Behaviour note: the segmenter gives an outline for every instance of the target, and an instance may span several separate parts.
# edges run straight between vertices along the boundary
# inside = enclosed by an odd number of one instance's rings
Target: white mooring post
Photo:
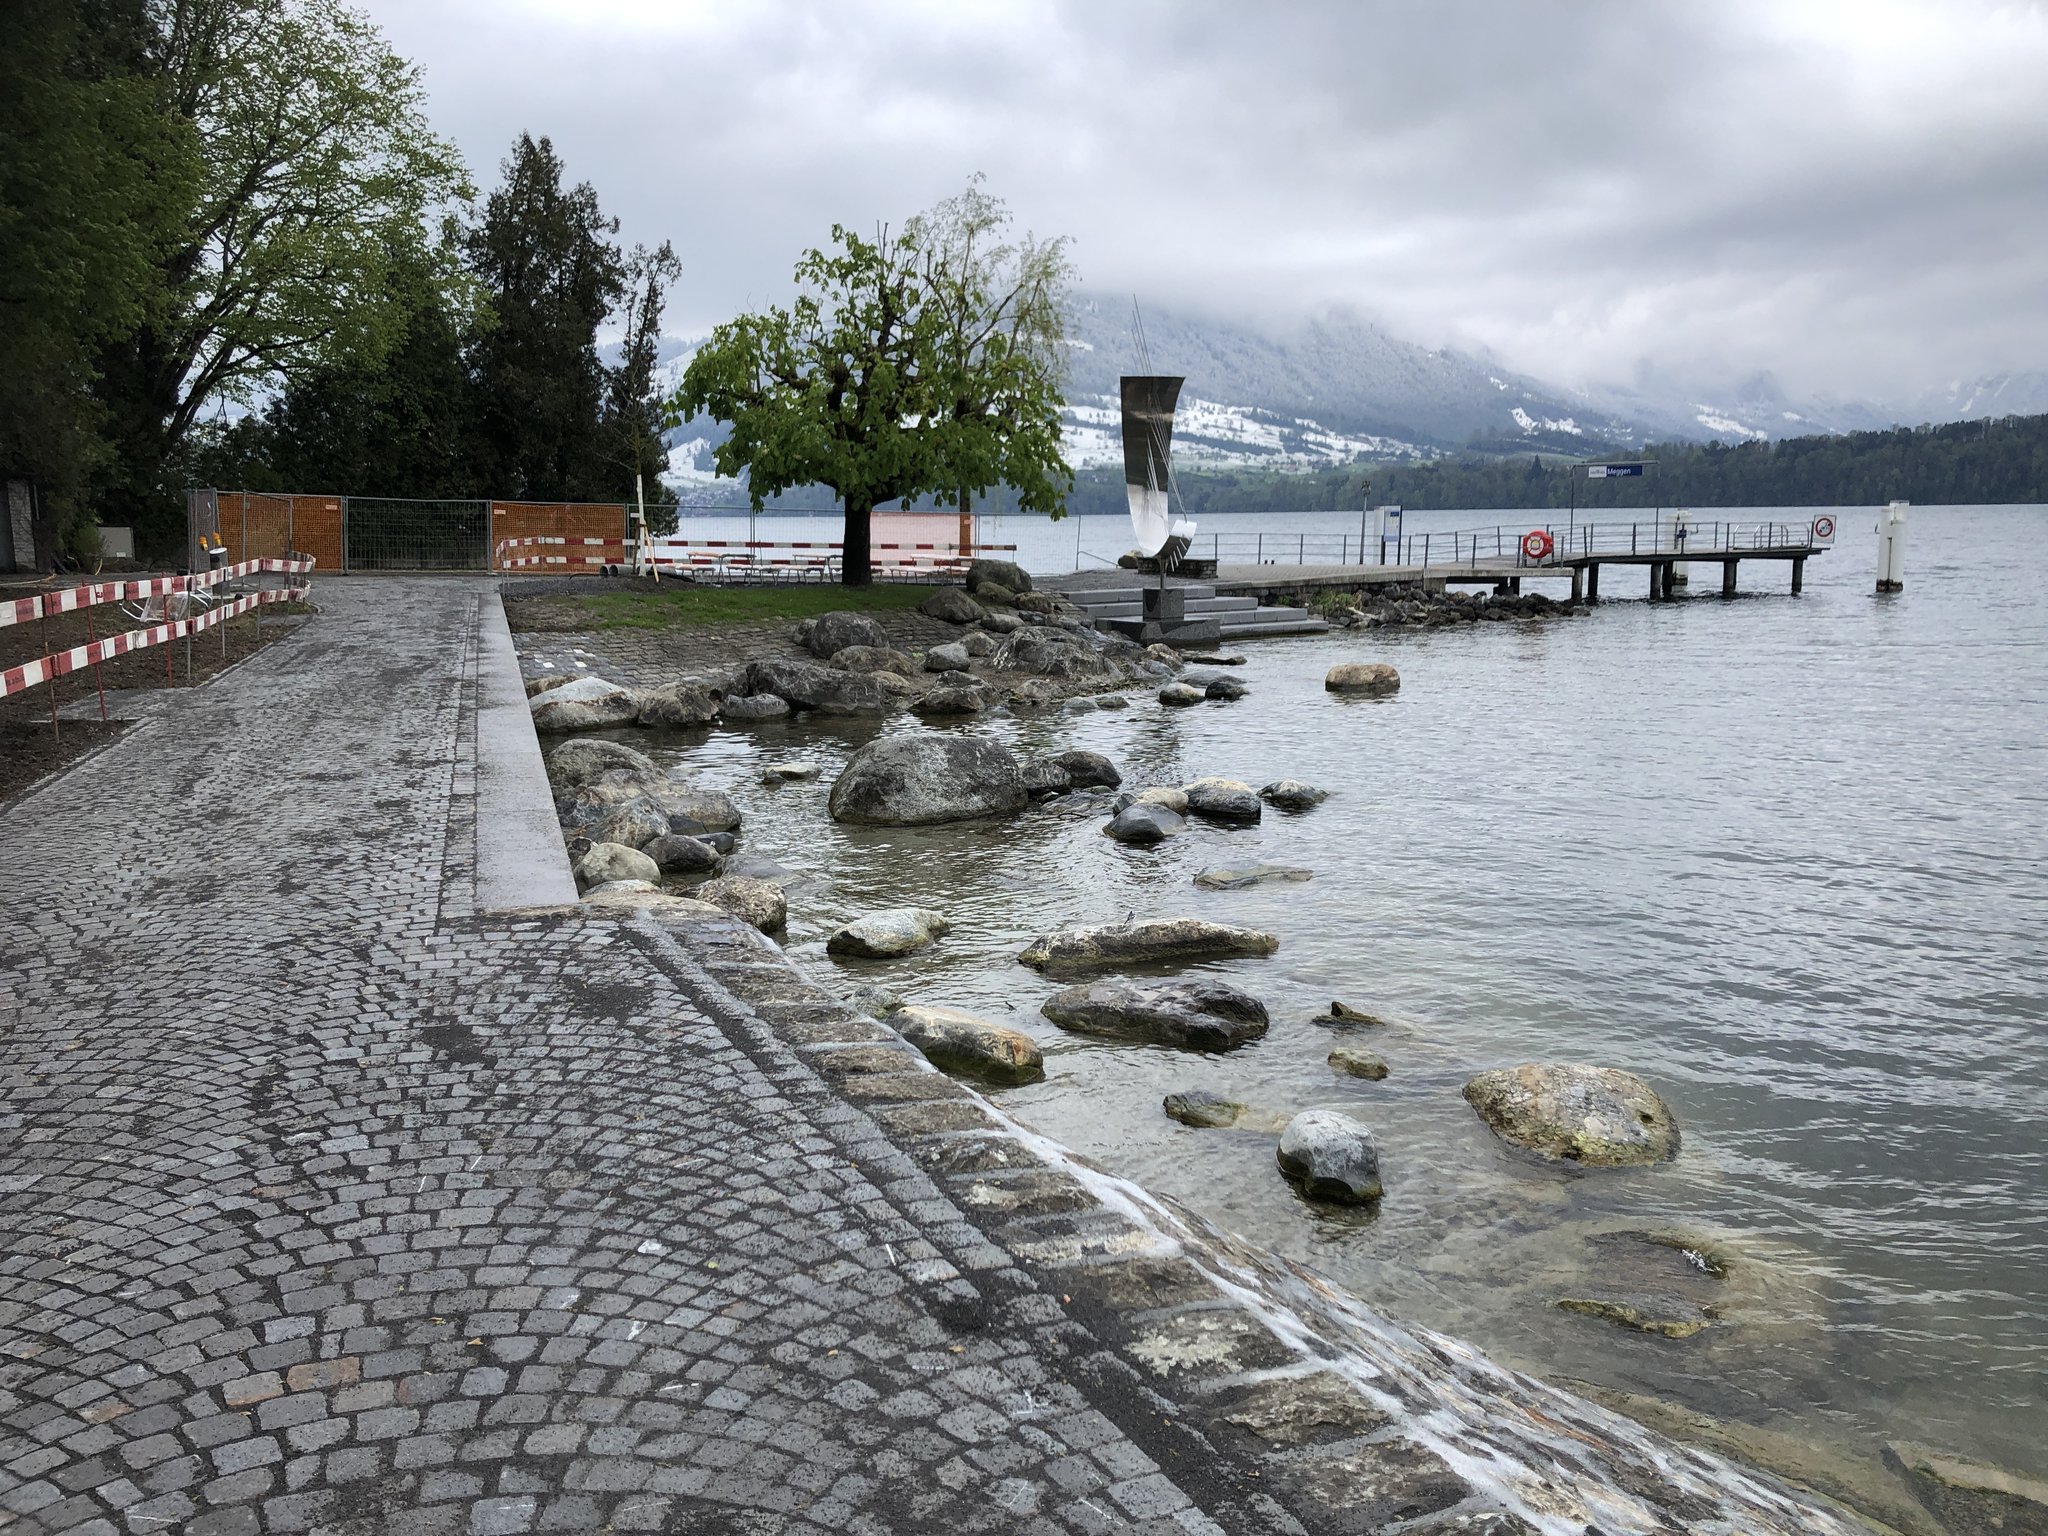
[[[1881,515],[1878,527],[1879,543],[1876,588],[1877,593],[1902,592],[1908,501],[1891,501]]]

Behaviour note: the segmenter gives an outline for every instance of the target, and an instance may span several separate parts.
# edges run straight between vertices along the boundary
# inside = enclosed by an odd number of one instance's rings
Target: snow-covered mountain
[[[1924,392],[1913,402],[1907,418],[1915,423],[1966,420],[2013,415],[2048,414],[2048,372],[2029,371],[1990,375],[1971,381],[1953,380]]]

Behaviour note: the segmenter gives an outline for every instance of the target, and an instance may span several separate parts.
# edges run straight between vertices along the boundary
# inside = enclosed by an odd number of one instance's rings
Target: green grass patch
[[[569,607],[587,619],[590,630],[650,629],[798,620],[833,611],[877,612],[913,609],[934,590],[931,586],[890,584],[861,588],[826,585],[793,587],[719,588],[677,585],[661,590],[550,597],[549,606]]]

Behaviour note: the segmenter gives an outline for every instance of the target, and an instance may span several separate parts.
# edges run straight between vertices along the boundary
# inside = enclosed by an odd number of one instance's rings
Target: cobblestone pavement
[[[481,615],[496,599],[477,582],[328,581],[319,618],[0,815],[0,1236],[0,1529],[133,1533],[906,1532],[1534,1531],[1525,1503],[1498,1504],[1484,1455],[1405,1432],[1392,1409],[1427,1389],[1391,1371],[1370,1400],[1252,1315],[1130,1204],[1039,1155],[879,1026],[821,998],[748,929],[573,907],[476,912],[474,729]],[[1606,1531],[1670,1529],[1838,1530],[1830,1519],[1716,1524],[1709,1460],[1662,1445],[1622,1465]],[[1542,1475],[1568,1485],[1582,1427]],[[1257,1257],[1224,1253],[1236,1286],[1252,1284]]]

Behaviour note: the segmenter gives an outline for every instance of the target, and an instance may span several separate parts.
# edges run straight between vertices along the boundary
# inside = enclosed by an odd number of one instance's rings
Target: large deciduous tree
[[[197,145],[200,176],[177,238],[162,253],[156,299],[144,320],[106,353],[104,388],[131,472],[125,491],[163,516],[180,453],[194,424],[214,401],[247,401],[322,368],[382,355],[403,328],[393,265],[408,262],[435,269],[442,284],[460,281],[432,236],[436,212],[470,195],[466,174],[454,148],[428,129],[418,71],[392,50],[369,18],[339,0],[148,0],[147,59],[173,119],[188,125]]]
[[[1063,243],[1005,248],[991,236],[1004,222],[1001,207],[970,186],[968,195],[870,240],[835,225],[832,251],[811,250],[797,263],[795,301],[719,325],[691,361],[673,403],[682,416],[707,414],[730,424],[730,436],[714,452],[720,473],[747,476],[754,505],[793,487],[819,483],[835,490],[844,507],[843,581],[858,586],[871,581],[870,518],[876,505],[934,494],[960,499],[999,483],[1015,486],[1027,506],[1058,516],[1071,475],[1060,455],[1058,318],[1043,312],[1066,279]]]

